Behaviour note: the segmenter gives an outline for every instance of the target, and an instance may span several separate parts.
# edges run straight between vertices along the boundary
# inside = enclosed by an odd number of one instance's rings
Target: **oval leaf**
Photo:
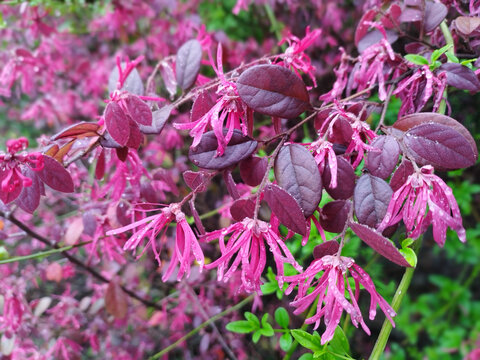
[[[400,153],[400,148],[396,139],[392,136],[386,135],[388,136],[379,136],[373,140],[371,146],[379,151],[375,151],[369,150],[366,159],[365,165],[372,175],[385,179],[389,177],[397,164]]]
[[[251,156],[244,160],[239,164],[240,175],[242,179],[247,185],[254,186],[258,186],[261,182],[266,172],[268,163],[267,159],[262,157],[255,156]]]
[[[96,133],[99,127],[98,123],[83,122],[79,122],[81,123],[74,124],[70,126],[53,136],[51,140],[57,140],[62,138],[71,137],[78,137],[82,135],[85,136],[85,134]]]
[[[226,168],[235,164],[248,157],[256,150],[257,142],[249,137],[243,135],[241,131],[237,129],[234,129],[232,137],[225,150],[224,154],[221,156],[217,156],[217,139],[214,131],[210,131],[203,134],[199,144],[194,148],[190,148],[188,158],[196,165],[201,168],[217,170]],[[227,133],[227,129],[223,129],[224,135]]]
[[[44,185],[40,179],[34,171],[28,167],[23,167],[22,170],[23,175],[31,179],[32,181],[32,185],[28,187],[23,187],[20,194],[16,200],[16,204],[22,209],[27,212],[32,214],[39,205],[40,200],[40,196],[44,190]]]
[[[193,190],[196,190],[196,192],[202,192],[206,190],[206,185],[207,173],[201,172],[196,172],[188,170],[183,173],[183,178],[188,187]]]
[[[322,180],[315,160],[309,150],[298,144],[290,144],[282,147],[275,160],[274,170],[276,179],[280,187],[284,189],[297,201],[304,213],[305,217],[311,216],[316,209],[321,199],[322,191]]]
[[[378,253],[394,263],[404,267],[412,267],[410,265],[392,242],[373,229],[365,225],[360,224],[356,223],[350,223],[351,228],[359,238],[363,240],[364,242]]]
[[[254,218],[255,203],[253,200],[247,199],[239,199],[234,202],[230,208],[230,213],[232,217],[235,221],[242,221],[245,217]]]
[[[367,225],[374,228],[382,221],[385,215],[393,193],[391,187],[382,179],[369,174],[365,174],[361,176],[356,185],[354,193],[354,209],[359,223]]]
[[[417,163],[424,165],[428,163],[438,169],[447,169],[449,170],[458,169],[474,165],[478,155],[476,150],[464,136],[452,127],[441,124],[430,123],[416,126],[409,130],[404,135],[403,142]]]
[[[241,98],[249,107],[258,112],[263,114],[277,117],[290,119],[298,116],[310,107],[308,92],[303,81],[293,72],[281,66],[275,65],[259,65],[250,68],[243,73],[241,75],[237,81],[238,92]]]
[[[207,91],[203,91],[195,100],[192,107],[191,114],[191,122],[195,122],[204,116],[215,104],[215,95]]]
[[[169,118],[172,110],[173,109],[171,105],[166,105],[161,108],[157,110],[152,113],[152,126],[146,126],[139,123],[139,128],[142,133],[147,134],[157,134],[161,133]]]
[[[480,90],[480,82],[477,77],[474,71],[461,64],[455,63],[444,63],[439,69],[446,72],[447,78],[447,84],[461,90],[478,91]]]
[[[270,184],[265,187],[264,194],[264,199],[281,223],[291,230],[305,236],[307,231],[305,218],[302,210],[296,200],[286,191],[280,187],[274,184]]]
[[[447,7],[443,4],[438,2],[427,1],[425,7],[425,12],[423,25],[426,33],[432,31],[439,26],[442,21],[444,20],[447,15],[448,11]]]
[[[129,114],[136,123],[147,126],[152,125],[152,112],[149,106],[142,100],[137,96],[133,95],[129,95],[123,100],[126,108]]]
[[[480,25],[480,17],[471,17],[461,16],[455,19],[455,23],[456,27],[460,33],[461,33],[468,36],[469,35],[477,29]]]
[[[323,229],[329,232],[338,233],[342,232],[346,224],[351,207],[351,202],[343,200],[336,200],[328,203],[321,209],[320,214],[319,221]]]
[[[413,164],[409,161],[408,160],[404,160],[395,171],[390,181],[390,185],[393,191],[397,191],[407,180],[410,175],[413,174],[414,170]]]
[[[125,114],[123,110],[116,102],[113,101],[107,104],[104,115],[105,123],[107,130],[111,136],[119,145],[124,146],[127,144],[130,134],[129,120]]]
[[[315,247],[313,251],[313,255],[314,259],[319,259],[325,256],[329,255],[333,255],[337,254],[339,247],[339,243],[335,240],[331,240],[323,243]]]
[[[326,190],[329,195],[334,199],[349,199],[353,194],[355,186],[355,181],[356,179],[355,172],[351,164],[347,160],[340,156],[337,156],[337,186],[334,188],[330,187],[331,175],[331,170],[329,165],[326,166],[322,174],[322,179]]]
[[[44,155],[43,158],[44,162],[44,166],[42,170],[38,171],[37,174],[44,183],[53,189],[62,192],[66,193],[70,193],[74,191],[74,185],[71,176],[67,170],[58,162],[52,158],[48,156]]]
[[[191,87],[194,83],[200,70],[202,54],[202,48],[200,43],[196,40],[192,39],[183,44],[179,49],[177,53],[176,60],[176,79],[178,84],[183,91]]]

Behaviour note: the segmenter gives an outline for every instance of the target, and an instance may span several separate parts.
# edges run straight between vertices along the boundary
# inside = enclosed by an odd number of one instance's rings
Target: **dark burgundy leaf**
[[[440,114],[436,113],[416,113],[405,116],[396,121],[392,126],[397,129],[405,132],[417,125],[428,123],[436,123],[445,125],[450,127],[460,133],[470,144],[476,155],[477,154],[477,150],[475,141],[472,136],[469,132],[464,126],[454,119],[445,115]]]
[[[332,149],[333,149],[336,155],[341,155],[345,154],[346,151],[348,147],[346,145],[333,143],[332,145]]]
[[[222,173],[224,181],[227,187],[227,190],[230,196],[235,200],[239,198],[240,196],[231,172],[231,171],[224,170]]]
[[[249,137],[243,135],[241,131],[235,128],[231,139],[222,156],[217,156],[217,139],[213,131],[211,131],[204,133],[197,147],[190,149],[188,157],[195,165],[202,168],[217,170],[226,168],[237,163],[251,155],[256,150],[257,142]],[[223,129],[224,135],[227,133],[227,129]]]
[[[266,172],[268,163],[267,159],[262,157],[252,156],[242,161],[239,165],[240,175],[243,181],[248,185],[252,186],[256,186],[260,184]]]
[[[94,212],[92,211],[87,211],[82,215],[83,229],[83,233],[89,236],[93,237],[95,234],[97,227],[97,218]]]
[[[349,199],[353,194],[355,186],[355,181],[356,179],[355,172],[351,164],[341,156],[337,156],[337,163],[338,167],[337,174],[337,188],[330,188],[331,174],[330,166],[327,164],[322,174],[322,178],[325,189],[330,196],[334,199]]]
[[[390,185],[393,191],[397,191],[407,180],[410,175],[414,173],[414,168],[411,162],[407,160],[403,160],[402,162],[396,170],[392,177],[390,181]]]
[[[116,102],[113,101],[107,104],[104,115],[105,125],[108,131],[111,136],[116,142],[122,146],[124,146],[127,144],[130,134],[129,120],[125,114],[123,110]]]
[[[336,200],[328,203],[322,208],[320,214],[319,221],[323,229],[329,232],[338,233],[342,232],[346,224],[351,207],[351,202],[343,200]]]
[[[389,177],[397,164],[400,153],[400,148],[396,139],[392,136],[387,135],[385,136],[379,136],[375,138],[371,145],[371,146],[379,151],[368,150],[365,166],[372,175],[385,179]]]
[[[117,319],[122,319],[126,316],[128,308],[127,296],[119,284],[112,280],[109,284],[105,296],[105,307],[107,312],[112,315]]]
[[[97,135],[96,131],[98,130],[99,126],[97,123],[81,122],[80,123],[74,124],[70,126],[53,136],[51,140],[57,140],[62,138],[71,137],[76,137],[83,136],[81,137]]]
[[[418,42],[411,42],[413,43],[409,43],[404,46],[405,52],[411,54],[420,54],[425,52],[429,50],[427,46],[425,44]]]
[[[393,193],[390,185],[380,178],[369,174],[363,174],[357,182],[354,193],[354,209],[359,223],[368,225],[374,229],[382,221],[385,215]]]
[[[105,173],[105,152],[102,148],[102,150],[97,160],[97,162],[95,170],[95,178],[98,180],[102,179]]]
[[[265,186],[264,195],[264,199],[267,203],[273,212],[282,224],[291,230],[302,235],[306,235],[307,229],[304,214],[301,208],[295,199],[286,191],[277,185],[273,184]]]
[[[474,71],[460,64],[456,63],[445,63],[439,68],[447,73],[447,84],[456,88],[463,90],[476,91],[480,91],[480,82],[477,77]]]
[[[307,90],[303,81],[296,74],[282,66],[274,65],[258,65],[248,69],[241,75],[237,81],[237,86],[240,97],[249,107],[258,112],[267,115],[290,119],[298,116],[306,110],[310,108],[309,97]]]
[[[230,213],[232,217],[235,221],[241,221],[246,217],[253,218],[254,216],[255,205],[255,201],[248,199],[239,199],[234,202],[230,208]]]
[[[206,186],[207,184],[206,179],[208,178],[206,173],[205,173],[201,171],[197,172],[191,171],[185,171],[183,174],[183,178],[188,187],[193,190],[196,190],[196,192],[202,192],[206,190]],[[201,187],[197,189],[200,185],[202,185]]]
[[[383,25],[386,29],[391,29],[397,27],[399,23],[399,18],[402,12],[402,11],[401,7],[397,4],[392,4],[388,10],[386,14],[386,15],[381,18],[381,21]]]
[[[44,162],[44,166],[42,170],[38,171],[37,174],[44,183],[53,189],[62,192],[66,193],[70,193],[74,191],[74,185],[71,176],[67,170],[58,162],[52,158],[44,155],[43,158]]]
[[[447,7],[443,4],[439,2],[427,1],[425,6],[424,27],[425,32],[429,32],[434,30],[444,20],[447,15],[448,11]]]
[[[414,22],[421,21],[423,17],[423,14],[421,10],[417,8],[412,8],[408,7],[403,10],[403,11],[399,19],[402,22]]]
[[[366,34],[359,42],[357,46],[358,51],[361,53],[369,47],[380,42],[380,40],[384,38],[381,32],[380,31],[375,29]],[[387,40],[390,44],[394,43],[398,38],[398,34],[392,30],[386,30]]]
[[[375,230],[365,225],[360,224],[356,223],[349,223],[351,228],[359,238],[363,240],[364,242],[378,253],[394,263],[404,267],[412,267],[406,260],[393,243],[388,239],[384,237],[379,233]]]
[[[206,91],[202,91],[199,95],[195,100],[192,107],[191,114],[191,120],[192,122],[196,121],[205,115],[215,104],[215,95]]]
[[[355,34],[355,44],[357,47],[360,41],[367,33],[371,25],[367,22],[371,22],[374,19],[377,14],[377,10],[371,9],[366,12],[363,15],[358,24]]]
[[[152,182],[148,181],[145,181],[141,183],[140,190],[140,196],[144,198],[148,203],[157,203],[161,202],[160,195],[152,186]]]
[[[138,149],[138,148],[143,141],[144,140],[144,136],[143,135],[140,131],[139,127],[137,123],[131,119],[129,119],[130,134],[126,146],[129,148]]]
[[[190,210],[194,219],[194,223],[199,234],[200,235],[205,235],[206,232],[199,215],[195,207],[194,201],[193,197],[189,202],[189,204]]]
[[[43,183],[34,171],[28,167],[22,167],[22,174],[32,180],[32,185],[28,187],[23,187],[22,191],[16,200],[16,204],[22,209],[27,212],[32,214],[39,205],[41,193],[44,192],[44,187]]]
[[[446,125],[435,123],[418,125],[407,131],[404,136],[403,141],[409,152],[414,158],[417,163],[422,165],[429,164],[439,169],[445,169],[450,170],[468,167],[474,165],[478,155],[476,150],[464,136],[455,129]]]
[[[142,100],[137,96],[133,95],[129,95],[123,100],[129,114],[136,123],[143,125],[148,126],[152,125],[152,112],[149,106]]]
[[[330,240],[316,246],[313,251],[313,255],[314,259],[319,259],[325,256],[329,255],[333,255],[337,254],[339,247],[339,246],[338,242],[334,240]]]
[[[474,17],[460,16],[455,19],[455,23],[456,27],[460,33],[461,33],[468,36],[480,27],[480,17]]]
[[[108,132],[105,132],[101,138],[100,139],[100,145],[104,148],[114,148],[116,149],[124,147],[122,146],[115,141]]]
[[[176,60],[176,79],[178,84],[183,91],[191,87],[194,83],[200,70],[202,54],[202,48],[200,43],[196,40],[192,39],[183,44],[179,49],[177,53]]]
[[[123,226],[125,226],[131,223],[132,221],[130,206],[126,201],[122,200],[118,203],[118,204],[116,208],[115,214],[118,222]]]
[[[332,128],[332,130],[328,135],[328,139],[331,143],[342,144],[348,146],[352,139],[353,131],[351,125],[349,121],[342,117],[336,120]]]
[[[274,170],[276,179],[280,187],[286,190],[298,203],[303,211],[306,218],[312,215],[316,209],[321,199],[322,191],[322,180],[315,160],[309,150],[298,144],[290,144],[282,147],[275,160]]]
[[[119,160],[123,162],[127,159],[128,153],[128,147],[123,147],[119,148],[116,148],[116,153]]]
[[[137,70],[133,69],[130,73],[125,81],[121,90],[129,92],[129,93],[141,96],[144,94],[144,88],[143,83]],[[119,77],[118,69],[116,65],[110,74],[108,84],[108,89],[109,93],[113,93],[117,89],[117,85]],[[125,67],[124,63],[121,65],[123,71]]]
[[[147,134],[157,134],[161,133],[169,118],[173,107],[170,105],[166,105],[161,108],[157,110],[152,113],[152,126],[147,126],[139,124],[139,128],[142,133]]]

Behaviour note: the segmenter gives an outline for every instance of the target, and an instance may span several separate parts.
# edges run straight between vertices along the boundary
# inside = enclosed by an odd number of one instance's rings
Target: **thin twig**
[[[392,85],[389,89],[386,100],[385,100],[381,115],[379,122],[375,130],[375,133],[377,133],[383,124],[385,119],[387,110],[394,90],[394,85]]]

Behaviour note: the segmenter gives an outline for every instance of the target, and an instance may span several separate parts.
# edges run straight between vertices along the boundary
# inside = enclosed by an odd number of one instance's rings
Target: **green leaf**
[[[399,249],[399,252],[404,256],[407,261],[412,267],[416,267],[417,261],[417,256],[414,250],[409,247],[414,241],[412,239],[408,238],[401,242],[402,248],[403,249]]]
[[[244,316],[247,320],[254,328],[255,329],[259,329],[260,327],[260,321],[256,315],[250,312],[246,312],[245,311]]]
[[[417,65],[427,65],[429,64],[428,60],[424,57],[420,55],[414,54],[408,54],[403,57],[406,59],[406,60]]]
[[[451,62],[455,63],[459,63],[460,62],[459,60],[455,55],[448,52],[445,53],[445,54],[450,61]]]
[[[430,64],[434,64],[442,54],[446,53],[452,46],[451,44],[448,44],[443,47],[432,52],[432,54],[430,60]]]
[[[335,331],[334,336],[330,342],[329,341],[328,347],[331,351],[337,354],[345,355],[350,353],[350,349],[348,340],[346,336],[341,327],[337,326],[336,330]]]
[[[261,334],[260,330],[258,330],[254,332],[252,336],[252,341],[255,343],[257,343],[259,340],[262,334]]]
[[[253,325],[253,324],[247,321],[241,320],[242,321],[237,321],[231,322],[226,325],[226,329],[229,331],[237,333],[249,333],[256,330],[256,329]]]
[[[278,286],[276,282],[268,282],[261,285],[261,290],[263,295],[268,295],[273,293],[277,291],[278,290]]]
[[[289,315],[285,308],[281,307],[277,308],[274,315],[276,321],[282,328],[287,329],[289,325]]]
[[[279,340],[279,343],[282,350],[286,352],[289,350],[293,341],[291,334],[288,332],[287,332],[283,334],[282,335]]]
[[[7,250],[4,246],[0,246],[0,260],[4,260],[9,258],[9,254]]]
[[[302,330],[298,329],[293,329],[295,330],[291,330],[291,334],[298,342],[299,343],[304,347],[313,351],[319,351],[323,350],[323,347],[320,342],[319,339],[312,335]]]
[[[267,336],[269,337],[274,335],[274,331],[271,325],[268,321],[269,315],[267,312],[266,314],[264,314],[261,321],[262,325],[262,327],[260,330],[260,331],[263,336]]]
[[[3,15],[0,11],[0,29],[6,28],[7,24],[4,20],[3,17]]]
[[[312,360],[313,358],[313,354],[311,353],[305,353],[307,354],[303,354],[298,360]]]

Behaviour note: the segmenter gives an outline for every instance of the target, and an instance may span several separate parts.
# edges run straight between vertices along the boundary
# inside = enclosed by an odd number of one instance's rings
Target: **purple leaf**
[[[458,31],[463,34],[468,36],[469,35],[479,28],[480,24],[480,17],[474,17],[460,16],[455,19],[455,24]]]
[[[129,134],[129,138],[126,144],[128,148],[138,149],[138,148],[142,142],[143,142],[144,138],[143,134],[140,132],[138,124],[130,118],[129,119],[129,127],[130,129]]]
[[[194,83],[200,70],[202,54],[202,48],[200,43],[196,40],[192,39],[183,44],[179,49],[176,56],[176,79],[178,84],[183,91],[191,87]]]
[[[129,114],[136,123],[147,126],[152,125],[152,112],[149,106],[142,100],[137,96],[133,95],[129,95],[123,100]]]
[[[22,190],[22,186],[15,186],[13,191],[0,191],[0,200],[5,204],[7,204],[15,200],[20,194]],[[0,185],[7,177],[11,180],[11,175],[10,171],[6,169],[2,169],[2,167],[0,167]],[[14,178],[14,181],[21,181],[21,179],[16,179]],[[18,175],[12,175],[15,177],[18,177]]]
[[[248,69],[238,78],[237,83],[238,92],[242,100],[253,110],[263,114],[277,117],[290,119],[298,116],[306,110],[310,108],[309,96],[304,83],[295,73],[281,66],[275,65],[258,65]]]
[[[306,235],[307,229],[304,214],[297,201],[286,191],[277,185],[273,184],[265,186],[264,195],[264,199],[267,203],[273,212],[282,224],[291,230],[302,235]]]
[[[125,162],[127,158],[128,154],[128,147],[122,147],[120,148],[116,148],[116,152],[117,156],[120,161]]]
[[[178,190],[176,181],[174,180],[172,170],[162,169],[164,168],[159,168],[154,172],[153,177],[154,180],[158,180],[162,181],[167,184],[173,194],[177,196],[179,195],[179,190]]]
[[[261,182],[266,172],[268,163],[267,159],[263,157],[251,156],[242,161],[239,165],[240,175],[242,179],[247,185],[254,186],[258,186]]]
[[[234,202],[230,208],[230,213],[232,217],[235,221],[242,221],[245,217],[254,218],[255,203],[253,200],[247,199],[239,199]]]
[[[370,9],[362,15],[362,17],[359,22],[357,28],[355,32],[355,45],[359,46],[358,45],[360,41],[367,33],[370,28],[370,26],[369,21],[370,23],[374,19],[378,12],[378,11],[374,9]]]
[[[430,164],[436,168],[452,170],[467,167],[474,165],[478,155],[476,150],[464,136],[455,129],[447,125],[432,123],[418,125],[407,131],[404,136],[403,141],[409,152],[412,155],[416,162],[422,165]]]
[[[97,180],[101,180],[103,177],[105,173],[105,168],[106,164],[105,157],[105,151],[106,150],[102,149],[100,154],[97,160],[97,163],[95,169],[95,177]]]
[[[96,123],[85,122],[81,122],[72,125],[63,130],[52,137],[52,140],[56,140],[69,137],[90,136],[97,135],[97,130],[99,129],[99,125]]]
[[[372,175],[385,179],[389,177],[397,164],[400,153],[400,148],[396,139],[392,136],[387,135],[385,136],[379,136],[372,142],[371,146],[380,151],[373,151],[369,150],[366,158],[365,166]]]
[[[380,178],[367,174],[363,174],[357,182],[354,193],[354,209],[359,223],[367,225],[374,228],[382,221],[386,213],[387,208],[390,202],[393,192],[389,184]]]
[[[104,148],[114,148],[116,149],[124,147],[122,146],[116,142],[108,132],[106,132],[102,135],[104,136],[100,138],[100,145]]]
[[[477,156],[478,154],[476,143],[469,131],[461,124],[454,119],[445,115],[440,114],[436,113],[414,113],[403,117],[396,121],[393,125],[394,128],[405,132],[417,125],[428,123],[436,123],[445,125],[450,127],[458,132],[467,140]]]
[[[399,19],[402,22],[414,22],[421,21],[423,17],[423,14],[421,10],[417,8],[412,8],[406,7],[403,11]]]
[[[397,191],[407,180],[410,175],[414,173],[414,168],[411,162],[407,160],[404,159],[392,176],[392,177],[390,181],[390,185],[393,191]]]
[[[378,30],[375,29],[366,34],[359,42],[357,46],[359,52],[361,53],[369,47],[380,42],[380,40],[384,38],[383,37],[382,33]],[[398,34],[395,32],[391,30],[386,30],[387,40],[390,44],[394,43],[398,38]]]
[[[276,179],[280,187],[286,190],[298,203],[303,211],[306,218],[312,215],[316,209],[321,199],[322,191],[322,180],[315,160],[309,150],[298,144],[290,144],[282,147],[275,160],[274,170]]]
[[[95,234],[97,227],[97,218],[94,212],[90,210],[85,212],[84,212],[82,216],[83,228],[83,233],[89,236],[93,237]]]
[[[191,121],[193,122],[198,120],[206,114],[215,104],[215,95],[207,91],[202,91],[199,95],[195,100],[192,107],[191,114]]]
[[[412,267],[406,260],[393,243],[388,239],[384,237],[379,233],[375,230],[367,226],[356,223],[349,223],[351,228],[357,236],[378,253],[394,263],[404,267]]]
[[[251,155],[256,149],[257,145],[257,141],[243,135],[241,131],[237,129],[234,129],[232,137],[225,150],[224,154],[221,156],[217,156],[217,139],[214,131],[210,131],[203,134],[199,144],[194,148],[190,148],[188,158],[196,165],[201,168],[217,170],[226,168],[237,163]],[[224,128],[223,132],[225,137],[228,130]]]
[[[323,229],[329,232],[338,233],[342,232],[346,224],[351,207],[351,202],[343,200],[336,200],[328,203],[321,209],[320,214],[319,221]]]
[[[330,240],[316,246],[313,251],[313,255],[314,259],[319,259],[325,256],[330,255],[334,255],[338,252],[339,246],[338,242],[334,240]]]
[[[22,209],[27,212],[32,214],[39,205],[40,200],[40,196],[44,191],[44,184],[33,170],[28,167],[23,167],[22,170],[23,175],[31,179],[33,184],[29,187],[23,187],[22,191],[16,200],[16,204]]]
[[[104,115],[105,121],[105,125],[112,138],[116,141],[119,145],[124,146],[127,144],[130,134],[129,120],[125,114],[123,110],[116,102],[113,101],[107,104]]]
[[[337,156],[337,167],[338,165],[337,174],[337,187],[331,188],[330,184],[331,178],[331,170],[329,165],[326,166],[322,174],[323,185],[325,183],[325,189],[330,196],[334,199],[349,199],[353,194],[355,186],[355,181],[356,179],[355,172],[352,166],[347,160],[340,156]]]
[[[197,189],[197,192],[204,192],[206,189],[207,182],[206,181],[208,177],[207,178],[207,173],[201,171],[197,172],[192,171],[188,170],[183,173],[183,178],[185,182],[190,189],[195,190]],[[198,189],[196,188],[199,187]]]
[[[477,77],[474,71],[460,64],[456,63],[445,63],[438,69],[445,71],[447,75],[447,84],[461,90],[478,91],[480,90],[480,82]]]
[[[222,176],[226,185],[229,195],[235,200],[239,198],[240,196],[235,182],[232,175],[231,171],[225,170],[222,172]]]
[[[166,105],[161,108],[157,110],[152,113],[152,126],[147,126],[139,124],[139,128],[142,133],[147,134],[157,134],[161,133],[169,118],[171,112],[173,108],[171,105]]]
[[[138,71],[134,68],[129,74],[125,81],[121,90],[126,91],[132,94],[142,96],[144,93],[144,86]],[[117,85],[119,77],[118,69],[116,65],[115,68],[111,71],[108,82],[108,89],[109,93],[113,93],[117,89]],[[122,69],[123,71],[125,67],[125,63],[121,63]]]
[[[425,32],[430,32],[437,28],[447,15],[448,11],[447,7],[443,4],[438,2],[427,1],[425,6],[424,27]]]
[[[37,174],[44,183],[53,189],[62,192],[66,193],[70,193],[74,191],[74,185],[71,176],[67,170],[58,162],[52,158],[44,155],[43,158],[44,162],[44,166],[42,170],[38,171]]]

